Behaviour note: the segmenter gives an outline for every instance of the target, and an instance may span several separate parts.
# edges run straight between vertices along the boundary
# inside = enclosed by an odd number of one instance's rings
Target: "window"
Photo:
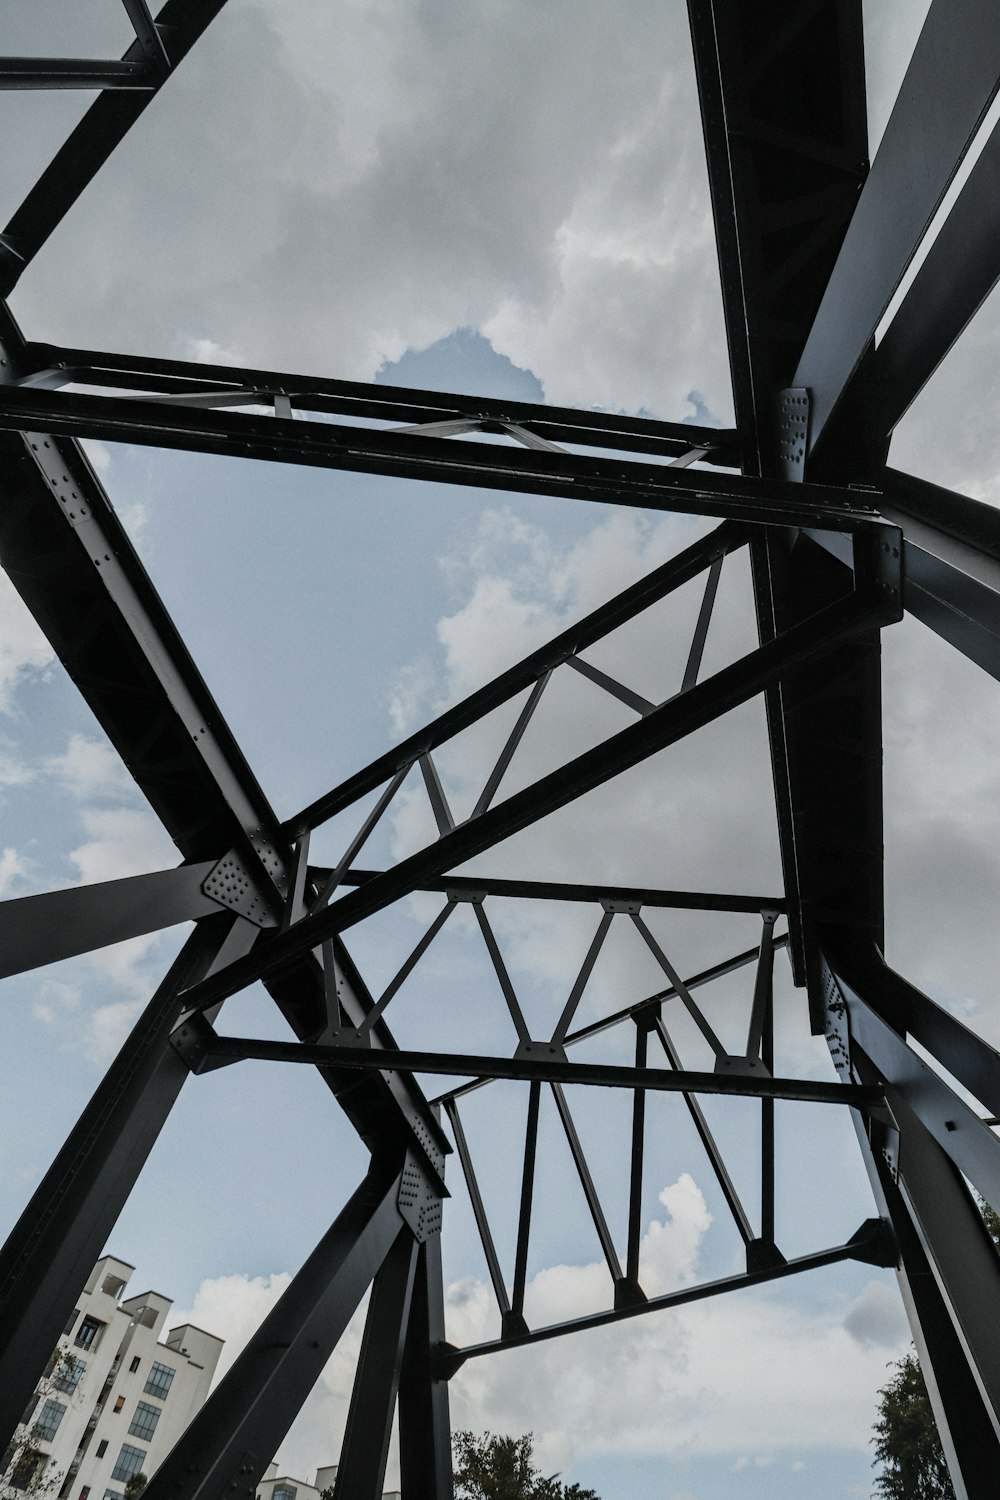
[[[33,1433],[35,1437],[47,1442],[53,1439],[68,1408],[61,1402],[51,1399],[47,1399],[41,1409],[40,1414],[33,1427]]]
[[[101,1322],[88,1315],[82,1321],[74,1342],[76,1346],[86,1350],[97,1346],[100,1335],[105,1325]]]
[[[121,1412],[125,1404],[126,1399],[124,1395],[119,1395],[116,1399],[113,1409],[115,1413]]]
[[[74,1309],[63,1331],[65,1337],[71,1333],[79,1314],[79,1309]]]
[[[129,1434],[137,1436],[147,1441],[151,1440],[161,1413],[159,1408],[152,1406],[140,1400],[128,1430]]]
[[[53,1377],[52,1384],[54,1389],[71,1394],[75,1391],[86,1368],[86,1361],[79,1357],[68,1353],[64,1356]]]
[[[128,1480],[134,1475],[142,1471],[143,1464],[146,1457],[146,1451],[124,1443],[111,1475],[111,1479],[122,1480]]]
[[[18,1460],[10,1477],[9,1482],[14,1489],[26,1491],[30,1488],[40,1472],[46,1461],[43,1455],[36,1450],[29,1449],[24,1451]]]
[[[20,1425],[27,1426],[30,1422],[35,1409],[38,1403],[39,1397],[37,1390],[31,1397],[27,1406],[20,1420]],[[0,1472],[5,1471],[9,1461],[9,1457],[0,1467]]]
[[[105,1490],[104,1500],[124,1500],[124,1495],[120,1492],[115,1491],[109,1488]]]
[[[154,1361],[144,1388],[144,1393],[152,1395],[161,1401],[167,1398],[176,1370]]]
[[[96,1450],[96,1457],[100,1458],[103,1457],[107,1450],[108,1446],[108,1440],[101,1440],[98,1444]]]
[[[141,1361],[140,1356],[134,1356],[130,1363],[129,1369],[132,1374],[138,1370]]]
[[[88,1484],[82,1487],[78,1500],[89,1500],[89,1497],[91,1488]]]
[[[297,1493],[297,1489],[291,1486],[283,1485],[275,1488],[272,1495],[272,1500],[295,1500]]]

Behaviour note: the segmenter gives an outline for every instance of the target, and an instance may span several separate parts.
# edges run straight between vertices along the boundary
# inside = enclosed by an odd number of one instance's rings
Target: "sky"
[[[186,359],[209,359],[727,424],[732,414],[718,281],[683,4],[505,0],[347,0],[335,7],[232,0],[26,273],[11,304],[30,337]],[[406,733],[708,530],[698,519],[94,443],[89,451],[150,573],[277,812],[285,817]],[[614,1500],[747,1500],[868,1496],[875,1391],[909,1340],[893,1277],[867,1266],[846,1266],[469,1365],[451,1383],[455,1426],[534,1433],[540,1462]],[[107,1246],[194,1321],[227,1337],[223,1371],[364,1173],[365,1151],[310,1070],[251,1062],[189,1082]],[[997,699],[984,675],[910,619],[885,631],[887,943],[889,960],[996,1043]],[[490,873],[771,893],[781,884],[762,710],[754,702],[474,863]],[[177,857],[9,586],[0,589],[0,894],[13,896],[170,865]],[[10,980],[7,1087],[0,1099],[0,1223],[12,1224],[183,937],[179,929]],[[738,1270],[740,1241],[676,1099],[651,1102],[641,1275],[650,1292]],[[974,321],[895,434],[892,463],[996,503],[1000,468],[996,408],[996,298]],[[778,1106],[778,1242],[788,1256],[844,1241],[874,1209],[846,1116],[831,1107]],[[400,1043],[513,1049],[511,1030],[481,943],[464,910],[454,915],[388,1013]],[[549,1112],[542,1111],[539,1210],[532,1232],[528,1319],[542,1323],[608,1304],[609,1281]],[[595,912],[495,901],[488,910],[526,1013],[542,1025],[559,1013],[595,927]],[[630,713],[566,670],[554,679],[505,785],[513,790],[628,722]],[[471,1096],[462,1113],[504,1265],[510,1268],[524,1088],[501,1084]],[[648,698],[665,698],[678,684],[698,596],[684,590],[589,654]],[[493,1335],[497,1322],[467,1200],[453,1162],[444,1242],[449,1338],[466,1343]],[[0,163],[0,208],[6,217],[87,102],[80,95],[1,95],[0,123],[24,144]],[[280,1453],[282,1467],[303,1477],[336,1455],[361,1327],[356,1320]],[[54,49],[51,13],[7,0],[13,50],[113,55],[128,39],[113,0],[76,4]],[[877,142],[927,3],[867,7],[871,138]],[[570,1094],[617,1244],[624,1240],[624,1099]],[[653,912],[648,923],[683,974],[754,944],[757,919]],[[347,943],[374,990],[387,982],[441,905],[424,895],[355,928]],[[580,1006],[586,1020],[660,987],[650,956],[618,918]],[[727,560],[705,658],[707,672],[753,647],[746,560]],[[778,956],[778,1071],[828,1079],[833,1071]],[[517,708],[505,710],[437,758],[457,810],[474,800]],[[753,1217],[758,1189],[754,1108],[712,1099],[705,1106]],[[426,795],[408,781],[365,854],[371,865],[403,856],[431,836]],[[703,992],[714,1025],[736,1042],[750,1002],[750,971]],[[243,1034],[283,1035],[275,1010],[258,986],[227,1003],[220,1027]],[[356,826],[345,816],[315,837],[314,858],[334,861]],[[668,1017],[688,1067],[704,1063],[694,1028]],[[610,1032],[587,1059],[624,1057],[625,1040]]]

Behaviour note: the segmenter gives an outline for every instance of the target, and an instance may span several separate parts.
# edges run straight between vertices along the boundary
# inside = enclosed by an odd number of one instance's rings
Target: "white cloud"
[[[217,1382],[225,1375],[249,1339],[289,1285],[292,1277],[288,1272],[276,1272],[266,1276],[250,1276],[236,1273],[213,1278],[202,1282],[189,1309],[172,1311],[171,1327],[192,1323],[226,1340],[217,1372]]]
[[[14,692],[22,680],[43,674],[56,658],[54,652],[5,573],[0,572],[0,712],[8,714],[14,710]]]
[[[100,1005],[86,1016],[82,1036],[83,1050],[89,1061],[100,1066],[106,1066],[115,1056],[131,1031],[142,1009],[142,1002],[138,1000],[121,1000]],[[123,963],[119,969],[119,974],[125,979],[126,967]]]
[[[806,1310],[761,1289],[625,1321],[612,1327],[466,1363],[450,1385],[453,1427],[535,1434],[537,1461],[546,1473],[600,1455],[658,1455],[681,1461],[708,1455],[731,1455],[735,1468],[766,1468],[791,1449],[864,1446],[876,1388],[884,1379],[886,1347],[863,1349],[845,1326],[870,1294],[849,1305]],[[359,1311],[282,1448],[282,1468],[306,1478],[316,1465],[337,1460],[363,1324]],[[699,1254],[711,1219],[697,1185],[685,1173],[659,1195],[666,1214],[650,1222],[642,1241],[643,1279],[651,1293],[686,1285],[697,1273]],[[175,1322],[192,1321],[227,1338],[222,1374],[290,1282],[286,1272],[266,1276],[228,1275],[203,1281],[189,1310],[175,1314]],[[527,1289],[528,1318],[535,1327],[609,1302],[608,1269],[602,1264],[547,1267],[532,1278]],[[496,1307],[488,1286],[473,1277],[446,1288],[447,1337],[459,1345],[495,1336]]]
[[[28,893],[18,888],[28,883],[32,877],[32,864],[20,852],[11,847],[4,847],[0,853],[0,898]]]
[[[471,866],[494,875],[515,875],[697,889],[769,893],[781,890],[766,734],[761,705],[754,702],[484,855]],[[435,681],[425,661],[419,665],[419,715],[428,717],[465,695],[674,554],[708,528],[703,521],[619,512],[569,546],[559,545],[542,527],[522,524],[504,507],[486,510],[475,533],[446,560],[458,606],[437,624],[441,653]],[[635,720],[635,714],[565,667],[553,676],[497,795],[497,802]],[[592,909],[568,904],[489,902],[489,913],[511,974],[563,1005],[597,922]],[[696,581],[586,652],[587,658],[656,703],[679,688],[703,584]],[[435,752],[435,760],[457,819],[469,814],[525,699],[521,698]],[[648,923],[677,967],[690,974],[756,942],[760,925],[677,911],[647,913]],[[635,931],[621,918],[584,995],[581,1019],[621,1005],[663,987],[665,980]],[[744,558],[733,557],[725,565],[706,651],[704,675],[754,648],[756,638]],[[393,857],[398,858],[434,839],[436,830],[425,788],[415,775],[397,796],[390,812]],[[394,1000],[393,1016],[405,1015],[421,995],[417,986]],[[464,930],[456,918],[448,933]]]
[[[77,870],[81,883],[104,881],[155,871],[177,862],[176,849],[162,827],[152,814],[138,809],[84,806],[80,814],[87,841],[71,851],[68,857]]]
[[[246,363],[241,351],[234,347],[225,347],[209,338],[189,336],[185,341],[182,354],[185,359],[207,364],[218,364],[241,365]]]
[[[84,802],[78,814],[88,841],[69,851],[68,859],[75,867],[81,884],[92,884],[156,871],[177,864],[177,850],[156,818],[150,812],[122,806],[102,806]],[[79,961],[104,985],[111,983],[130,998],[103,1004],[87,1015],[85,1048],[94,1062],[107,1061],[120,1045],[159,977],[154,960],[162,937],[154,931],[86,954]],[[105,754],[102,746],[82,740],[75,749],[72,742],[65,756],[57,759],[66,767],[65,773],[80,794],[117,796],[119,784],[109,752]]]
[[[83,439],[81,445],[94,468],[100,475],[106,475],[111,463],[111,456],[110,451],[104,443],[94,439]]]
[[[70,736],[65,749],[60,755],[50,757],[46,762],[46,769],[57,778],[73,796],[82,801],[95,799],[121,801],[136,797],[136,788],[121,759],[108,742],[89,738],[80,732]]]
[[[904,1310],[897,1293],[883,1282],[871,1281],[850,1308],[844,1319],[844,1328],[864,1348],[896,1349],[910,1337]]]
[[[224,10],[165,91],[153,116],[140,121],[27,273],[18,292],[18,310],[34,335],[169,350],[185,358],[306,369],[364,380],[409,348],[423,348],[460,326],[488,327],[501,351],[532,365],[552,399],[655,408],[661,416],[682,417],[693,386],[721,413],[728,403],[728,374],[689,42],[682,10],[641,0],[631,7],[629,26],[598,0],[509,1],[472,13],[455,0],[354,2],[305,17],[293,0]]]
[[[32,1016],[47,1025],[53,1026],[64,1021],[69,1015],[78,1010],[82,993],[77,985],[44,976],[40,982],[38,998],[31,1004]]]

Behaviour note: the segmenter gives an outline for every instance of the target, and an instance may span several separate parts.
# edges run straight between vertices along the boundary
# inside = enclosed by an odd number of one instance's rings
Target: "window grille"
[[[175,1370],[155,1361],[152,1366],[144,1388],[144,1393],[152,1395],[158,1399],[164,1400],[168,1394],[175,1374]]]
[[[52,1441],[68,1408],[62,1403],[52,1399],[47,1399],[42,1407],[40,1414],[33,1427],[33,1435],[43,1441]]]
[[[141,1472],[146,1455],[145,1451],[128,1444],[124,1444],[111,1475],[112,1479],[127,1480],[137,1473]]]
[[[128,1430],[129,1434],[137,1436],[147,1441],[152,1439],[161,1413],[159,1409],[145,1402],[139,1401]]]

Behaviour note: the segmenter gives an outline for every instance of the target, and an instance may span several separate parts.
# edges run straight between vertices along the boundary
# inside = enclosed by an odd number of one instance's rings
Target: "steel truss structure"
[[[5,976],[186,920],[194,930],[0,1253],[0,1447],[10,1438],[83,1283],[187,1077],[255,1057],[315,1067],[371,1153],[370,1172],[148,1487],[149,1500],[248,1498],[368,1288],[373,1287],[336,1490],[352,1500],[380,1496],[396,1405],[404,1500],[443,1500],[452,1493],[447,1381],[469,1359],[852,1258],[896,1268],[958,1495],[993,1499],[1000,1463],[1000,1267],[968,1185],[1000,1207],[1000,1055],[883,961],[880,631],[908,610],[993,677],[1000,677],[1000,520],[995,510],[886,467],[890,434],[990,290],[1000,270],[1000,134],[988,139],[905,295],[889,305],[998,88],[1000,32],[991,0],[934,0],[875,160],[869,170],[860,0],[689,0],[737,416],[735,431],[254,370],[207,366],[32,343],[0,309],[0,560],[183,857],[177,869],[0,904],[0,965]],[[283,823],[277,818],[211,698],[77,441],[84,436],[717,517],[717,528]],[[592,886],[456,875],[458,866],[757,696],[766,703],[785,887],[782,896]],[[154,21],[144,0],[123,0],[137,39],[121,61],[10,58],[0,64],[2,87],[88,87],[102,91],[0,236],[0,289],[4,296],[224,1],[169,0]],[[647,1298],[638,1265],[646,1099],[655,1090],[680,1093],[746,1249],[746,1274]],[[850,1110],[879,1213],[845,1243],[788,1261],[775,1243],[774,1100],[816,1100]],[[384,1018],[389,1003],[455,909],[464,903],[481,930],[517,1040],[512,1056],[399,1049]],[[558,1326],[529,1327],[524,1306],[542,1094],[552,1098],[609,1271],[609,1308]],[[494,933],[488,908],[505,897],[590,904],[598,929],[552,1035],[532,1035]],[[460,1113],[463,1095],[499,1079],[522,1080],[528,1098],[513,1278],[502,1269]],[[636,721],[514,794],[502,782],[554,672],[578,672],[633,711]],[[672,697],[652,703],[581,654],[684,584],[700,578],[704,589],[683,677]],[[466,1183],[501,1316],[497,1340],[459,1349],[445,1342],[440,1247],[445,1158],[453,1148]],[[626,1255],[621,1260],[567,1101],[568,1085],[623,1088],[634,1101]],[[446,897],[440,913],[381,997],[370,993],[347,948],[348,929],[420,889]],[[643,915],[659,908],[760,914],[760,944],[685,979]],[[577,1024],[577,1006],[612,923],[630,924],[664,974],[662,990],[595,1023]],[[771,967],[783,946],[836,1066],[828,1083],[774,1076]],[[441,746],[502,704],[519,702],[515,724],[469,818],[456,822],[433,758]],[[745,548],[752,566],[759,637],[735,663],[705,677],[702,654],[726,559]],[[753,1214],[743,1204],[699,1100],[716,1093],[760,1101],[762,1200]],[[356,859],[408,776],[424,780],[437,839],[388,869],[362,869]],[[261,979],[298,1041],[222,1037],[212,1024],[222,1001]],[[746,965],[752,971],[743,1050],[725,1048],[696,991]],[[310,833],[373,793],[379,794],[333,869],[309,861]],[[634,1032],[634,1064],[573,1061],[573,1044],[620,1026]],[[666,1020],[681,1006],[715,1055],[713,1071],[686,1069]],[[463,1080],[428,1100],[414,1074]]]

